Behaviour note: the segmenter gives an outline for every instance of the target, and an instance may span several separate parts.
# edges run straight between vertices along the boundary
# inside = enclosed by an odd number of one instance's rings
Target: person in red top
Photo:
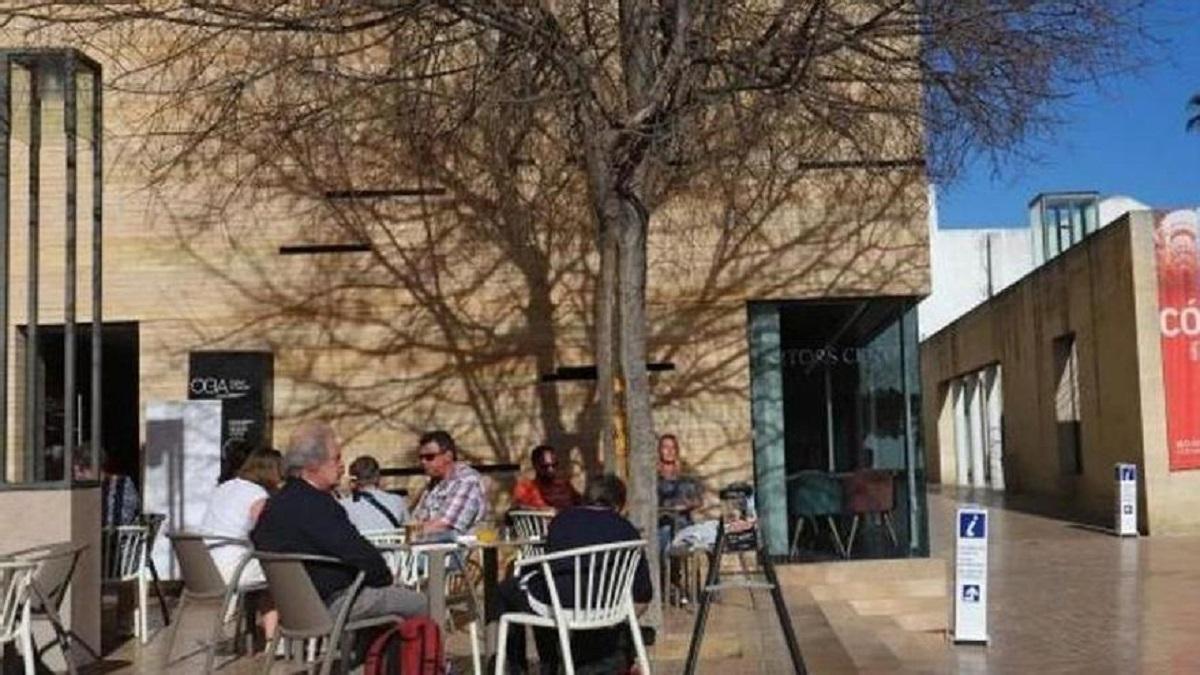
[[[530,457],[535,476],[531,479],[520,479],[514,489],[513,497],[514,507],[522,509],[552,509],[560,511],[578,505],[581,501],[581,496],[567,479],[557,476],[558,463],[555,449],[548,445],[538,445],[531,452]]]

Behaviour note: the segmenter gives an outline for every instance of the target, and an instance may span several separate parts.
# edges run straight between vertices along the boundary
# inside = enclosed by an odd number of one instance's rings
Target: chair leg
[[[848,559],[852,554],[852,549],[856,536],[860,519],[860,514],[854,514],[852,521],[852,525],[845,546],[845,555]]]
[[[137,579],[138,604],[137,613],[137,629],[141,643],[144,645],[149,641],[147,609],[148,601],[148,587],[147,570],[142,570]]]
[[[468,631],[471,647],[473,671],[474,675],[482,675],[483,671],[481,652],[479,644],[479,622],[473,619],[468,625]]]
[[[846,551],[846,549],[842,541],[833,516],[827,516],[827,521],[838,553],[844,558],[848,557]]]
[[[188,603],[188,599],[187,592],[185,591],[181,594],[179,603],[176,612],[175,620],[171,623],[164,641],[165,643],[160,665],[160,670],[164,672],[166,671],[171,662],[171,655],[179,629],[179,625],[182,623]]]
[[[27,602],[22,611],[23,614],[19,631],[20,648],[22,653],[25,675],[36,675],[36,658],[33,641],[31,621],[31,611],[30,606]]]
[[[886,512],[882,512],[882,518],[893,545],[893,547],[899,547],[898,539],[893,526],[891,512],[884,511]]]
[[[214,671],[216,653],[223,634],[223,628],[227,618],[227,609],[224,603],[222,603],[215,615],[214,622],[206,650],[203,674],[208,675]]]
[[[560,658],[566,675],[575,675],[575,671],[570,641],[569,631],[564,621],[560,619],[556,623],[560,646]]]
[[[268,638],[266,648],[263,655],[263,666],[260,671],[261,675],[269,675],[274,662],[276,649],[280,639],[280,630],[277,628]]]
[[[497,651],[495,657],[495,664],[494,675],[504,675],[509,627],[509,622],[507,617],[502,615],[499,624],[497,642]]]
[[[798,542],[806,521],[804,517],[802,516],[797,518],[795,534],[794,533],[789,554],[794,558],[798,553]]]
[[[628,614],[628,620],[637,657],[639,671],[639,675],[650,675],[651,671],[648,656],[639,625],[636,618],[636,613],[631,605]]]

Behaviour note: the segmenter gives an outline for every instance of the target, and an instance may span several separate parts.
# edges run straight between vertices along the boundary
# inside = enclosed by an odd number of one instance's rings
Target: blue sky
[[[1200,133],[1184,133],[1188,98],[1200,90],[1200,0],[1157,0],[1145,16],[1146,28],[1163,43],[1148,46],[1143,55],[1150,63],[1137,72],[1108,79],[1097,87],[1087,88],[1055,110],[1063,122],[1044,138],[1033,140],[1021,149],[1034,157],[1011,160],[997,172],[985,161],[973,163],[955,182],[937,188],[940,227],[1015,226],[1026,225],[1028,201],[1040,191],[1097,189],[1101,194],[1126,194],[1155,207],[1200,206]]]

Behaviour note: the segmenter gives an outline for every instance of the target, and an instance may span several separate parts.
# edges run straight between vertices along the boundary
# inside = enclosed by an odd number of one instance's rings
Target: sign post
[[[964,507],[957,510],[955,589],[955,643],[988,643],[987,622],[988,530],[987,510],[979,507]]]
[[[1115,515],[1115,529],[1118,536],[1138,536],[1137,523],[1137,468],[1136,464],[1118,463],[1115,466],[1116,492]]]

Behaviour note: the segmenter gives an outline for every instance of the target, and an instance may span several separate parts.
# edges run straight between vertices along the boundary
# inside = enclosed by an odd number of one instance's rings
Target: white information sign
[[[179,578],[165,533],[173,530],[196,529],[201,525],[210,495],[219,477],[221,442],[221,400],[196,400],[192,401],[150,401],[146,408],[146,446],[143,488],[143,507],[146,512],[167,515],[160,536],[155,540],[152,555],[157,570],[164,579]]]
[[[975,507],[964,507],[957,510],[955,589],[955,642],[988,643],[987,624],[988,522],[986,509]]]
[[[1119,463],[1115,465],[1116,493],[1115,516],[1116,532],[1118,536],[1138,536],[1137,523],[1137,466],[1133,464]]]

